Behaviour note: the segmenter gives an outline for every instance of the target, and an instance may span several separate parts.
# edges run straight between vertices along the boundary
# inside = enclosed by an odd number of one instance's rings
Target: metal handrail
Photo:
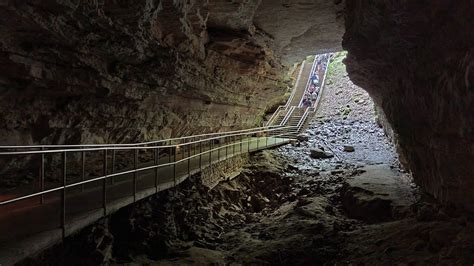
[[[280,105],[267,122],[266,125],[268,126],[272,123],[275,118],[276,120],[277,115],[281,109],[282,111],[283,107],[285,111],[289,111],[288,110],[289,105],[294,97],[296,92],[297,86],[301,77],[304,65],[306,61],[307,60],[304,60],[300,68],[298,76],[291,94],[285,105]]]
[[[315,108],[317,107],[322,96],[323,91],[329,66],[331,59],[330,55],[327,60],[327,64],[325,70],[322,81],[321,82],[320,90],[318,96],[318,97],[313,106]]]
[[[300,119],[297,125],[298,132],[299,130],[301,125],[305,119],[307,115],[308,112],[309,111],[307,110],[311,108],[306,108],[304,113]]]
[[[139,168],[111,174],[94,178],[79,182],[58,187],[43,191],[30,194],[24,196],[2,201],[0,201],[0,206],[6,205],[31,198],[40,196],[54,192],[83,185],[86,184],[106,179],[118,176],[125,175],[133,173],[141,172],[154,169],[178,164],[204,154],[211,153],[219,150],[236,144],[234,143],[226,145],[193,155],[174,162],[167,163],[155,165]],[[282,133],[271,137],[276,137],[284,135],[286,133]],[[243,141],[240,143],[248,143],[253,141],[251,140],[247,141]]]
[[[290,118],[296,107],[294,106],[292,106],[283,119],[280,124],[280,126],[281,126],[285,125],[289,118]]]
[[[272,124],[270,123],[272,123],[275,118],[276,120],[276,118],[281,110],[282,110],[283,106],[280,105],[272,115],[269,120],[268,120],[266,124],[268,126]]]
[[[320,89],[317,100],[315,102],[312,107],[306,109],[297,126],[297,132],[300,132],[301,129],[306,121],[306,120],[309,115],[309,113],[315,113],[317,109],[319,102],[322,96],[323,91],[328,70],[330,61],[331,58],[329,57],[327,61],[327,65],[325,69],[325,70],[321,84]]]
[[[278,127],[278,125],[270,125],[272,126],[267,126],[240,130],[224,132],[208,133],[203,134],[180,137],[166,139],[146,142],[137,143],[121,144],[80,144],[64,145],[60,144],[44,145],[16,145],[0,146],[0,149],[27,149],[56,148],[73,148],[96,147],[125,147],[142,146],[178,140],[183,140],[193,138],[203,137],[217,135],[225,136],[226,135],[236,133],[243,133],[245,132]]]
[[[290,97],[286,103],[284,107],[287,108],[291,102],[295,95],[297,87],[303,71],[304,65],[306,61],[307,60],[304,60],[300,68],[300,70],[297,79],[295,83],[294,88]]]
[[[310,112],[315,112],[315,108],[314,107],[310,107],[305,110],[305,112],[301,118],[297,126],[297,132],[300,132],[301,129],[305,123],[307,118],[308,117]]]
[[[310,76],[308,78],[304,91],[303,96],[300,100],[298,107],[301,107],[303,102],[304,96],[308,90],[310,85],[311,79],[312,76],[317,65],[317,63],[316,56],[315,56],[311,69]]]
[[[5,205],[30,198],[40,196],[57,191],[89,183],[127,174],[140,172],[177,164],[189,160],[194,157],[208,153],[228,147],[236,143],[231,144],[223,145],[216,148],[205,151],[182,159],[177,161],[145,167],[115,173],[107,174],[103,176],[71,184],[65,184],[62,186],[39,192],[29,194],[24,196],[2,201],[0,201],[0,206]],[[55,150],[21,152],[1,153],[1,155],[36,154],[49,153],[54,152],[66,154],[68,152],[97,151],[112,150],[109,148],[102,148],[100,149],[63,150],[59,151]],[[249,133],[233,135],[237,136],[249,135],[257,133],[263,133],[275,131],[280,131],[286,129],[295,128],[295,126],[291,126],[289,127],[281,127]],[[155,146],[151,147],[135,147],[119,148],[125,150],[148,149],[161,149],[166,148],[161,146]],[[186,143],[189,144],[195,144],[201,142],[202,140]],[[240,143],[247,143],[253,140],[245,141],[242,140]],[[213,138],[209,138],[208,141],[218,139],[218,137]],[[183,145],[174,145],[168,147],[174,147],[181,146]],[[271,136],[275,137],[283,135],[283,132],[282,134]]]
[[[80,146],[76,149],[65,149],[45,150],[23,151],[4,152],[0,152],[0,156],[3,155],[22,155],[45,154],[51,153],[74,152],[88,152],[93,151],[116,150],[140,150],[155,149],[158,147],[162,149],[167,148],[172,148],[181,147],[208,141],[220,139],[224,137],[229,137],[260,133],[270,131],[283,130],[289,127],[276,126],[272,126],[265,130],[260,130],[256,129],[253,131],[231,134],[203,139],[198,140],[184,143],[171,145],[153,146],[127,146],[113,145],[101,146],[98,148],[80,148],[89,146]]]

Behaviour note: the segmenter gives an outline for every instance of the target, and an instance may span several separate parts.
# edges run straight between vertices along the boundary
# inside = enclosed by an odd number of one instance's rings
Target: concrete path
[[[299,79],[298,82],[295,87],[295,93],[290,103],[289,102],[289,106],[293,106],[298,107],[301,101],[304,96],[308,82],[308,80],[311,76],[311,71],[313,66],[313,62],[307,62],[305,61],[302,66],[303,68]]]

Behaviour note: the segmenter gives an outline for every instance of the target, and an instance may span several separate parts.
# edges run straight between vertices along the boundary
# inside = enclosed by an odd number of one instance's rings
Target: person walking
[[[316,103],[317,98],[317,94],[316,93],[312,93],[314,94],[311,94],[310,99],[312,102],[312,104]]]
[[[319,79],[318,75],[313,74],[313,76],[311,78],[313,84],[316,85],[319,83]]]
[[[311,106],[311,102],[309,98],[310,97],[305,97],[303,105],[303,107],[307,108]]]

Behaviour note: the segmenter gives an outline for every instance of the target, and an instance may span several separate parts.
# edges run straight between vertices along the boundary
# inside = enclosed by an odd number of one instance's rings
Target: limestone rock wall
[[[470,1],[391,1],[347,0],[346,13],[346,31],[343,42],[343,47],[348,50],[347,67],[351,79],[360,86],[366,89],[383,110],[395,133],[416,181],[426,191],[445,203],[474,210],[474,121],[474,30],[474,3]]]
[[[185,0],[65,1],[8,0],[0,2],[0,144],[130,142],[206,132],[258,126],[265,111],[283,101],[290,82],[281,82],[291,64],[311,53],[339,48],[343,25],[340,11],[342,1],[269,1],[253,0],[235,1],[213,0],[205,1]],[[304,51],[309,41],[322,39],[326,40],[314,50]],[[282,54],[282,49],[290,46],[301,52],[291,58]],[[311,23],[303,29],[304,20],[292,26],[288,22],[304,15]],[[280,32],[275,28],[275,22],[285,25]],[[318,36],[325,30],[332,33],[328,36]]]
[[[119,1],[1,1],[0,9],[0,144],[132,142],[205,132],[258,126],[267,107],[282,101],[288,85],[280,81],[286,69],[272,53],[267,44],[268,38],[255,29],[249,30],[252,16],[245,14],[247,1],[208,1],[136,0]],[[223,23],[222,12],[241,14],[229,17]]]
[[[263,31],[275,40],[271,45],[272,49],[277,53],[281,55],[284,62],[293,62],[307,56],[322,53],[341,51],[341,37],[344,32],[344,14],[345,0],[308,0],[304,1],[294,0],[262,0],[261,4],[258,8],[255,15],[255,26]]]

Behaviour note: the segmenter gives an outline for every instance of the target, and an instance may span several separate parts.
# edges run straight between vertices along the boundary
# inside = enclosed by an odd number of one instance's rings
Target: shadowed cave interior
[[[7,1],[0,2],[0,214],[0,265],[198,264],[329,265],[337,264],[386,265],[469,265],[474,263],[474,131],[474,3],[470,1],[311,0],[185,1],[158,0],[140,1]],[[15,201],[19,197],[58,188],[42,196],[38,195]],[[134,148],[126,143],[152,143]],[[153,167],[134,174],[138,167]],[[86,179],[85,186],[73,185]]]

